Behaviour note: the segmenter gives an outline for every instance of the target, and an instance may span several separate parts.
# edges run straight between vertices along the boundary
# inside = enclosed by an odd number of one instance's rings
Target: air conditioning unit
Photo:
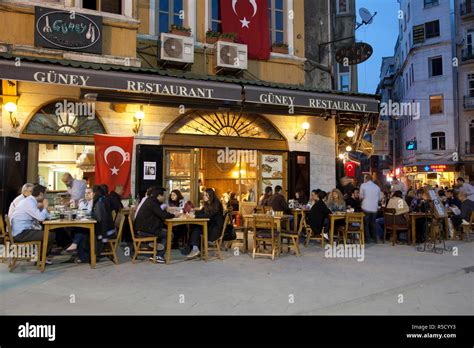
[[[217,67],[221,68],[239,70],[247,70],[248,55],[247,50],[247,46],[248,45],[221,41],[218,41],[216,49]]]
[[[167,33],[161,33],[161,42],[160,55],[159,59],[163,61],[169,61],[179,63],[189,64],[194,62],[194,41],[193,37],[189,37],[178,35],[171,34]]]

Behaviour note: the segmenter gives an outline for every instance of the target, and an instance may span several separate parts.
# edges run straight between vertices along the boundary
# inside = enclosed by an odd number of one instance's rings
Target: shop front
[[[378,117],[378,100],[374,97],[342,93],[315,91],[297,87],[274,85],[223,77],[202,76],[198,77],[186,73],[172,74],[167,71],[131,68],[120,68],[94,64],[23,58],[20,69],[15,67],[15,57],[3,56],[0,60],[0,73],[2,85],[15,86],[16,110],[12,113],[3,108],[2,133],[5,142],[16,142],[15,148],[22,149],[21,160],[24,168],[14,180],[5,181],[3,211],[23,182],[38,182],[47,186],[52,193],[65,190],[60,178],[64,172],[71,172],[75,178],[85,178],[91,186],[95,183],[95,156],[93,134],[107,134],[117,136],[134,136],[134,147],[131,172],[132,194],[142,196],[148,186],[158,185],[171,189],[179,189],[197,204],[203,187],[212,187],[221,195],[229,191],[235,192],[239,200],[256,201],[266,186],[280,185],[289,197],[301,189],[308,195],[311,189],[318,188],[328,190],[335,187],[335,163],[338,153],[338,123],[345,122],[345,127],[370,124],[370,120]],[[3,173],[9,171],[7,158],[15,159],[15,151],[4,151],[7,159],[2,166]],[[355,125],[346,123],[352,119]]]
[[[454,184],[456,179],[460,176],[460,172],[458,166],[451,164],[419,164],[415,165],[398,168],[399,176],[402,176],[402,181],[406,181],[407,186],[416,188],[417,189],[427,185],[434,187],[452,187]]]

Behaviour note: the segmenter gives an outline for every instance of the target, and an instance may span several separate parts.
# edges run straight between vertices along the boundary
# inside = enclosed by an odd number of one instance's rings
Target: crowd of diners
[[[292,199],[287,200],[283,194],[281,186],[266,187],[256,205],[263,207],[270,207],[275,212],[291,214],[292,209],[303,209],[307,211],[306,217],[309,225],[315,234],[322,234],[327,240],[330,214],[341,212],[364,212],[365,243],[378,243],[382,237],[385,223],[381,208],[390,208],[395,210],[395,224],[408,224],[408,212],[430,213],[429,199],[423,189],[406,188],[402,182],[394,178],[391,185],[382,187],[373,182],[370,175],[365,175],[363,184],[357,187],[350,181],[342,181],[340,186],[328,192],[319,189],[313,190],[308,199],[303,191],[298,191]],[[158,242],[156,261],[164,264],[165,247],[167,240],[166,220],[174,217],[201,218],[208,218],[208,241],[213,242],[218,239],[222,232],[225,212],[239,211],[239,200],[234,192],[228,191],[219,197],[213,188],[202,188],[200,195],[201,207],[195,210],[192,202],[185,198],[179,190],[172,190],[166,200],[165,189],[153,186],[148,189],[145,196],[135,206],[133,213],[133,229],[138,236],[158,236]],[[85,180],[74,179],[70,173],[65,173],[61,178],[67,189],[67,204],[80,210],[96,221],[95,230],[97,250],[98,255],[108,240],[115,237],[117,232],[114,217],[123,209],[122,198],[124,187],[118,184],[111,192],[106,185],[95,185],[88,187]],[[49,203],[45,197],[47,188],[38,184],[26,183],[21,189],[21,194],[12,201],[8,213],[11,225],[10,235],[18,242],[35,241],[43,241],[43,227],[40,223],[50,218]],[[90,262],[89,237],[82,229],[71,228],[57,233],[50,231],[47,250],[47,264],[51,263],[52,256],[65,252],[73,255],[76,263]],[[469,221],[474,208],[474,187],[459,177],[453,187],[435,188],[442,201],[451,212],[451,220],[454,227],[458,227],[465,221]],[[182,250],[188,259],[197,258],[200,254],[202,226],[192,226],[188,241]],[[186,225],[174,227],[172,245],[176,249],[188,230]],[[420,220],[416,227],[416,242],[423,242],[427,223]],[[336,228],[345,221],[337,220]],[[292,214],[290,220],[294,223]]]

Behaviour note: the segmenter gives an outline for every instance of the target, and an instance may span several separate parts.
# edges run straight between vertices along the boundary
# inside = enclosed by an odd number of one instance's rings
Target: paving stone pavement
[[[5,263],[0,263],[0,314],[71,314],[107,314],[206,315],[210,314],[233,315],[257,314],[280,315],[346,314],[411,315],[470,315],[474,314],[474,243],[450,241],[447,246],[457,248],[458,256],[446,251],[442,254],[416,251],[412,246],[383,244],[371,245],[366,248],[364,262],[359,262],[355,259],[325,258],[323,249],[315,244],[307,248],[301,247],[303,255],[299,257],[285,253],[275,262],[268,258],[251,259],[250,254],[235,255],[232,251],[224,252],[224,261],[213,259],[207,263],[199,260],[183,261],[182,256],[175,250],[172,265],[154,264],[143,258],[134,264],[122,252],[120,265],[115,265],[109,261],[101,261],[93,271],[88,265],[58,263],[66,257],[60,257],[42,274],[24,261],[10,274]]]

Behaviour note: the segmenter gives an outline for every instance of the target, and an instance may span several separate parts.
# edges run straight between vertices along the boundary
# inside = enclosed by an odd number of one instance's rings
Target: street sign
[[[336,53],[335,57],[337,62],[344,65],[348,64],[349,65],[356,65],[361,63],[369,59],[373,53],[373,48],[368,43],[359,42],[352,45],[345,46],[339,49]]]
[[[407,141],[406,144],[406,150],[409,151],[413,151],[417,150],[417,141],[413,140],[414,141]]]

